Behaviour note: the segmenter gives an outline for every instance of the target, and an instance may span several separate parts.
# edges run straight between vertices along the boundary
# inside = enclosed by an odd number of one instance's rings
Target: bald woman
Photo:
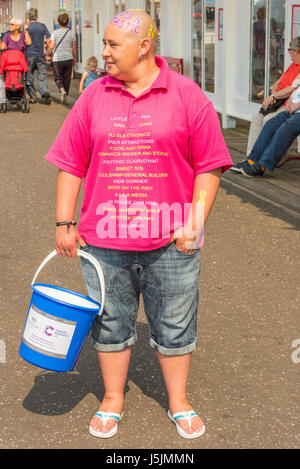
[[[155,351],[161,368],[169,399],[168,416],[175,425],[179,435],[184,438],[198,438],[205,432],[205,426],[188,401],[186,390],[192,352],[196,347],[200,252],[195,242],[198,237],[198,228],[192,215],[192,224],[187,229],[186,206],[193,215],[201,194],[205,194],[203,219],[205,223],[216,196],[222,172],[232,164],[222,136],[217,115],[212,105],[193,81],[170,70],[165,60],[155,55],[155,47],[158,34],[153,19],[141,10],[128,10],[114,17],[105,30],[103,55],[109,75],[93,83],[85,90],[68,116],[46,159],[58,167],[56,249],[61,256],[77,257],[76,242],[99,261],[104,272],[106,293],[103,316],[96,318],[92,328],[92,344],[97,353],[105,387],[105,393],[99,409],[90,422],[89,431],[94,437],[109,438],[117,434],[118,424],[123,415],[124,392],[133,344],[137,341],[136,324],[140,294],[142,295],[150,333],[150,345]],[[100,302],[101,297],[97,276],[92,265],[80,258],[89,296]],[[82,178],[84,181],[84,198],[77,232],[73,219]]]

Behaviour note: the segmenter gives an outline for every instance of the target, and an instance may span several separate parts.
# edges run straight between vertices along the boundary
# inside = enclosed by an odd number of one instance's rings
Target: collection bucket
[[[77,250],[78,255],[90,261],[94,266],[97,272],[101,288],[101,305],[87,296],[53,285],[39,283],[35,283],[36,278],[44,266],[57,254],[55,249],[42,262],[33,278],[31,285],[33,292],[22,337],[19,353],[23,359],[38,367],[53,371],[62,372],[72,371],[84,344],[96,315],[101,315],[104,306],[105,296],[105,286],[102,268],[96,259],[85,251]]]

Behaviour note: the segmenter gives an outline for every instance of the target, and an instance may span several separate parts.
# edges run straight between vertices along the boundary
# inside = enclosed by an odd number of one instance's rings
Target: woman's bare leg
[[[191,353],[179,356],[174,356],[164,355],[157,351],[156,352],[157,356],[162,372],[169,399],[169,407],[171,414],[192,410],[192,406],[188,402],[186,394],[186,390],[191,359]],[[192,417],[192,426],[190,429],[187,421],[182,419],[178,420],[178,423],[183,430],[188,433],[199,432],[203,426],[202,420],[198,417]]]
[[[129,347],[119,352],[98,352],[98,358],[103,377],[105,390],[105,394],[99,410],[104,412],[121,413],[123,408],[124,400],[124,392],[131,354],[131,347]],[[97,431],[108,432],[116,425],[116,419],[109,419],[104,427],[102,421],[102,420],[98,418],[93,418],[91,421],[92,428]]]

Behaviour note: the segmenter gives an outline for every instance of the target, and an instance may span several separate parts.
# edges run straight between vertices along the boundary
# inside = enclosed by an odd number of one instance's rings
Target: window
[[[193,0],[193,44],[192,48],[193,54],[193,78],[196,83],[200,86],[202,86],[202,4],[202,0]]]
[[[116,16],[120,13],[126,10],[126,1],[122,0],[115,0],[115,16]]]
[[[284,39],[285,25],[285,0],[252,0],[252,16],[251,53],[250,100],[253,102],[261,102],[265,95],[268,96],[273,85],[280,77],[283,73],[284,59],[284,51],[285,43]]]
[[[59,11],[61,12],[65,12],[66,10],[66,0],[59,0]]]
[[[77,52],[77,59],[79,63],[82,63],[82,0],[75,0],[75,33]]]
[[[285,34],[285,0],[272,0],[270,7],[270,32],[269,53],[270,71],[269,73],[268,94],[273,85],[280,77],[284,71]]]
[[[9,29],[9,20],[11,19],[12,15],[12,1],[10,0],[5,0],[7,1],[0,0],[0,35],[2,39],[4,35]]]
[[[193,0],[193,43],[192,47],[193,51],[193,80],[206,90],[213,93],[215,90],[215,38],[216,34],[215,11],[215,0]]]
[[[265,78],[265,55],[266,33],[266,6],[267,0],[253,0],[252,5],[252,78],[252,91],[251,100],[254,101],[260,100],[264,96]]]
[[[205,90],[213,93],[215,88],[215,83],[214,85],[215,77],[215,0],[205,0],[205,18],[204,41],[205,49],[204,53],[205,59]]]
[[[160,0],[146,0],[145,10],[154,20],[156,24],[158,32],[158,36],[156,48],[156,54],[160,55]]]

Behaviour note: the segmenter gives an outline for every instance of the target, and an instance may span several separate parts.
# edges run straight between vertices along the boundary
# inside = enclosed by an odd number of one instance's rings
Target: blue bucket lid
[[[83,295],[79,293],[61,287],[48,284],[36,283],[31,285],[32,290],[37,294],[56,302],[72,307],[83,310],[90,311],[99,311],[101,307],[99,303],[89,297]],[[75,301],[71,302],[72,297]],[[49,293],[49,289],[51,290]],[[53,293],[53,295],[50,294]]]

